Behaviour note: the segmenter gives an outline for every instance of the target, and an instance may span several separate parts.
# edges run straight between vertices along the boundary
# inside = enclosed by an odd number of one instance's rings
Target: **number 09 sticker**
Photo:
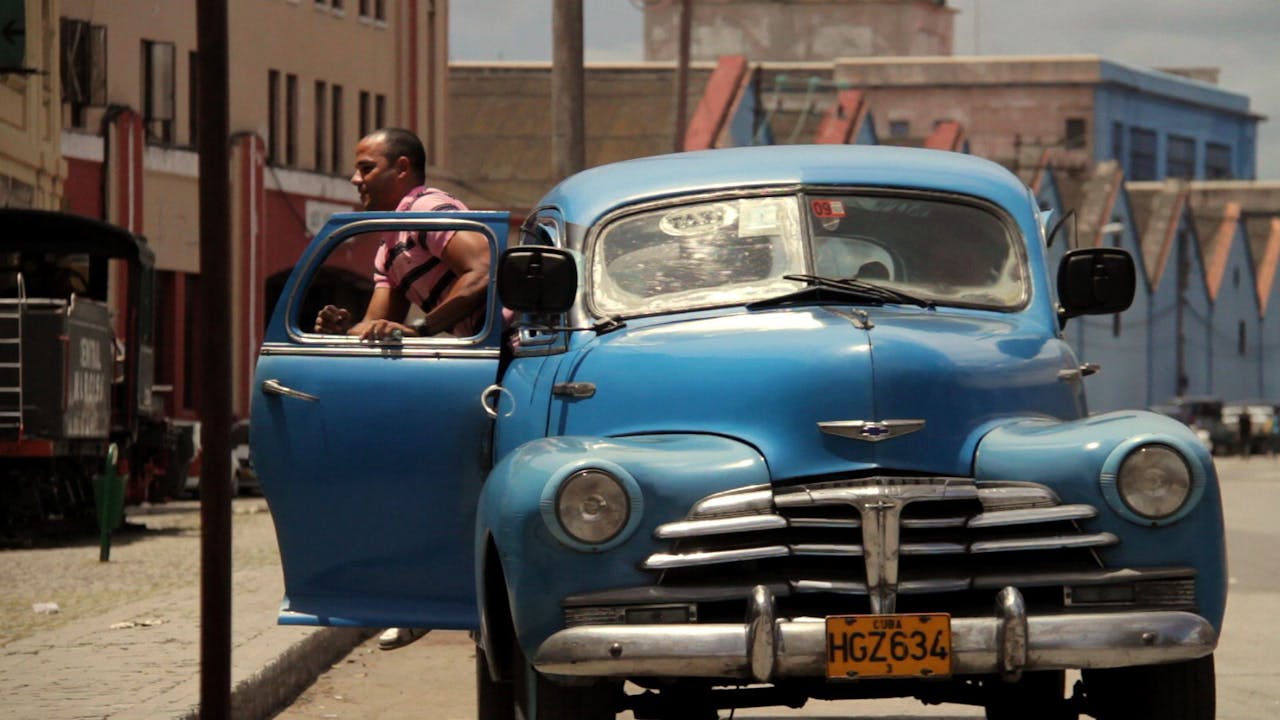
[[[816,199],[811,201],[811,210],[813,215],[818,218],[843,218],[846,214],[842,201],[838,200],[822,199]]]

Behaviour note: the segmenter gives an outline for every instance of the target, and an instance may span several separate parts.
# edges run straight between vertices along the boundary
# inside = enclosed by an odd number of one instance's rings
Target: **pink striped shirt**
[[[403,294],[413,304],[428,312],[437,306],[457,279],[443,259],[445,248],[454,235],[454,231],[431,231],[427,232],[398,232],[388,235],[375,255],[373,279],[377,288],[386,287]],[[465,211],[469,209],[459,200],[439,189],[419,186],[408,193],[397,206],[396,211]],[[483,323],[484,305],[458,323],[449,331],[459,338],[475,335]]]

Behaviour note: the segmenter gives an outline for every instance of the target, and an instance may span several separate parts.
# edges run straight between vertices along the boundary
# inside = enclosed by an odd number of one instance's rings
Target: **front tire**
[[[1025,720],[1030,710],[1034,708],[1036,716],[1042,720],[1077,720],[1078,714],[1068,706],[1064,698],[1065,671],[1037,671],[1025,673],[1017,683],[1008,683],[998,680],[991,682],[987,688],[991,694],[985,706],[986,720]]]
[[[612,720],[616,717],[618,701],[621,695],[621,686],[617,683],[604,681],[588,686],[562,686],[555,683],[539,672],[528,662],[517,640],[513,638],[512,665],[514,717],[518,720]]]
[[[1214,656],[1210,655],[1194,660],[1171,664],[1082,671],[1089,713],[1099,720],[1214,720],[1216,709]]]
[[[507,681],[494,681],[490,675],[486,653],[481,646],[477,643],[475,657],[475,671],[477,695],[477,712],[478,720],[515,720],[512,682]]]

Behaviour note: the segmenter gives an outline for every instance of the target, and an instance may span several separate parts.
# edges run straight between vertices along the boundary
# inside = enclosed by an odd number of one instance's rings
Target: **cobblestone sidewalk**
[[[177,503],[131,513],[129,521],[146,524],[147,531],[128,534],[112,547],[111,562],[99,564],[97,544],[0,552],[0,682],[5,718],[109,718],[113,720],[195,717],[199,696],[199,508],[193,503]],[[233,591],[232,624],[233,716],[253,719],[267,717],[368,634],[360,631],[276,626],[275,617],[283,591],[273,527],[261,499],[236,500],[233,522]],[[58,603],[57,614],[37,614],[34,603]]]

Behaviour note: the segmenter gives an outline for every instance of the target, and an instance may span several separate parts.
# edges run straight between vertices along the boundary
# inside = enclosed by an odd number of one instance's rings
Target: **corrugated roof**
[[[1259,306],[1264,317],[1267,311],[1268,301],[1277,282],[1277,275],[1280,275],[1280,217],[1271,217],[1267,233],[1268,239],[1263,252],[1260,256],[1260,265],[1258,277]]]
[[[1158,287],[1170,256],[1185,205],[1187,193],[1186,183],[1175,180],[1156,185],[1152,183],[1126,184],[1126,189],[1134,216],[1134,221],[1140,233],[1140,246],[1151,287]]]
[[[1077,241],[1081,247],[1096,247],[1102,242],[1102,227],[1111,221],[1116,199],[1123,180],[1123,172],[1118,163],[1112,159],[1098,163],[1093,173],[1078,189],[1079,204],[1075,206],[1078,214]]]
[[[1216,302],[1230,255],[1230,250],[1240,218],[1240,203],[1228,201],[1219,213],[1196,214],[1198,233],[1201,238],[1208,238],[1208,242],[1202,243],[1206,276],[1210,299]]]

